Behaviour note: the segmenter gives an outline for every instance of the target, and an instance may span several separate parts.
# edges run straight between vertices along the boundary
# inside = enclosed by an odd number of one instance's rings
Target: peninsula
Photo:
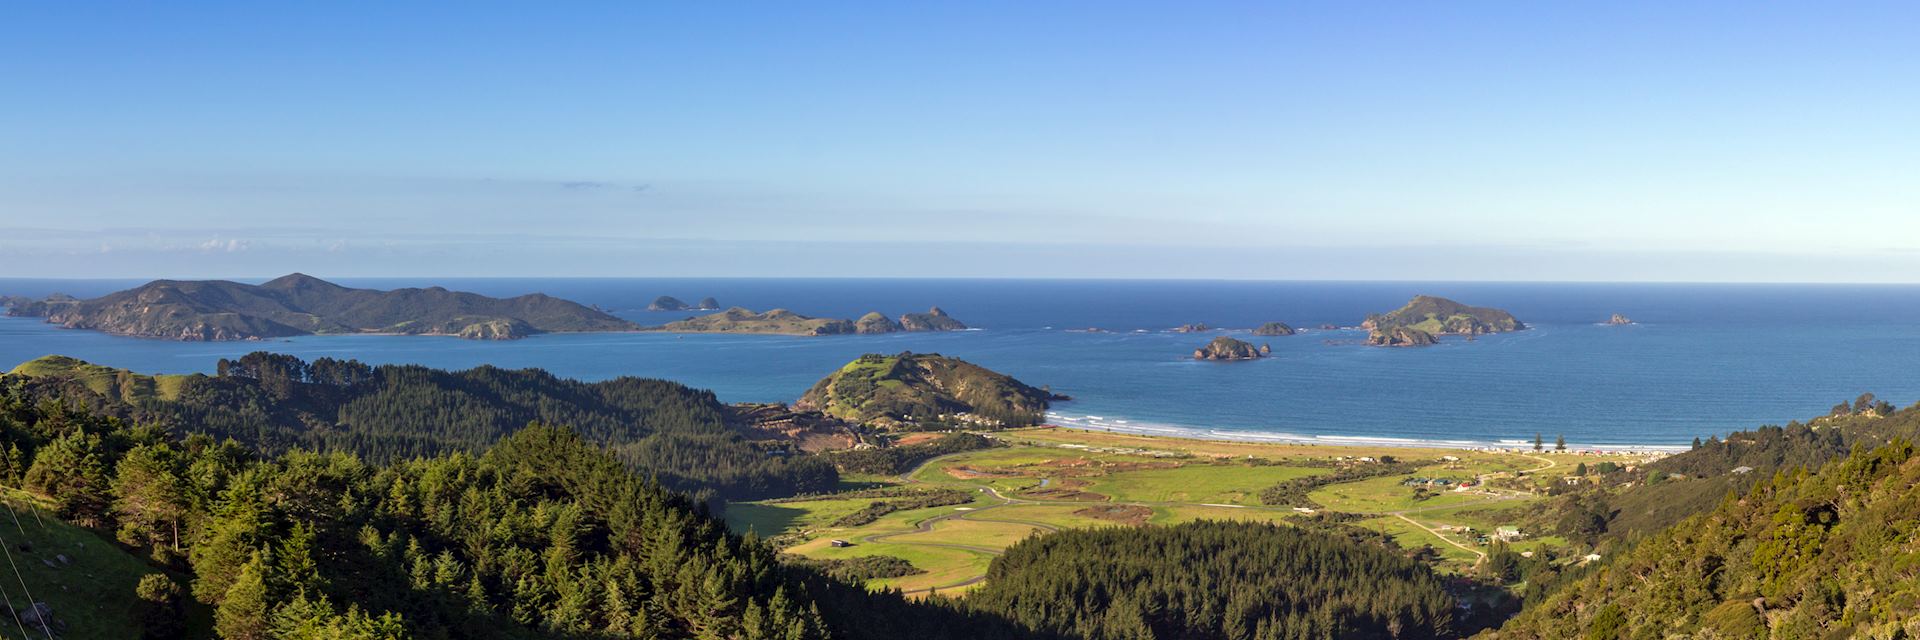
[[[1449,299],[1419,294],[1406,305],[1389,313],[1371,315],[1362,323],[1362,328],[1369,331],[1368,343],[1377,346],[1422,346],[1437,343],[1436,335],[1461,335],[1470,336],[1524,330],[1527,326],[1507,311],[1491,308],[1469,306]]]
[[[502,299],[437,287],[399,289],[388,291],[348,288],[297,272],[259,285],[222,281],[155,280],[142,286],[87,300],[58,297],[9,305],[8,316],[41,318],[69,328],[95,330],[117,335],[187,341],[227,341],[330,334],[446,335],[472,339],[514,339],[542,333],[636,330],[640,326],[586,306],[538,293]]]

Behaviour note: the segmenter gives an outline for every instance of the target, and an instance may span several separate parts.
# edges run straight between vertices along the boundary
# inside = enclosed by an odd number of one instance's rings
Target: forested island
[[[224,281],[157,280],[138,287],[87,300],[58,297],[9,305],[8,316],[43,317],[50,323],[126,336],[191,341],[232,341],[321,334],[390,334],[455,336],[472,339],[515,339],[541,333],[636,330],[639,326],[587,306],[537,293],[504,299],[434,287],[385,291],[349,288],[297,273],[256,285]]]
[[[1422,295],[1413,298],[1407,305],[1387,313],[1367,316],[1361,327],[1369,332],[1368,343],[1377,346],[1423,346],[1437,343],[1436,336],[1457,335],[1470,336],[1523,330],[1527,327],[1510,313],[1499,309],[1469,306],[1449,299]]]

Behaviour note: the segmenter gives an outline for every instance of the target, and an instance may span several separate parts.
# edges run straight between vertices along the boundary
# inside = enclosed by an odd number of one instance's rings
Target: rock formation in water
[[[1256,347],[1250,343],[1225,336],[1219,336],[1203,347],[1195,350],[1193,354],[1194,359],[1223,361],[1256,359],[1270,355],[1271,349],[1266,345]]]
[[[1261,325],[1252,331],[1252,335],[1265,337],[1280,336],[1289,336],[1294,335],[1298,332],[1292,327],[1282,322],[1269,322]]]

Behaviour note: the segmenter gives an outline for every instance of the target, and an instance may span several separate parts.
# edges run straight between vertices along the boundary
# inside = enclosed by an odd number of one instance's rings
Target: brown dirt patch
[[[1133,526],[1142,526],[1149,520],[1153,513],[1152,509],[1144,506],[1134,505],[1101,505],[1080,509],[1072,513],[1076,515]]]
[[[947,434],[935,432],[916,432],[900,436],[895,442],[895,446],[905,446],[924,443],[940,439],[940,438]]]

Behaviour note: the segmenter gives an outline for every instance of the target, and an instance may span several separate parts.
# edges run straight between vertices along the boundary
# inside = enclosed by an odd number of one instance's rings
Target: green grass
[[[112,398],[134,401],[158,398],[168,400],[177,399],[186,380],[192,376],[184,375],[164,375],[150,376],[94,364],[66,356],[48,355],[20,364],[10,371],[10,375],[37,377],[61,377],[73,379],[92,391]]]
[[[48,603],[56,618],[67,623],[67,630],[59,637],[71,640],[115,640],[140,637],[132,616],[135,587],[142,576],[160,571],[88,530],[70,525],[42,512],[37,520],[28,505],[34,503],[29,495],[15,490],[5,490],[5,496],[15,513],[0,513],[0,538],[11,557],[11,565],[0,569],[0,591],[17,609],[27,608],[29,591],[35,601]],[[22,629],[9,621],[0,622],[0,637],[18,637]],[[60,564],[57,555],[66,555],[72,563]]]
[[[1088,504],[1061,504],[1057,505],[1017,504],[994,509],[977,516],[981,520],[1011,520],[1035,522],[1051,525],[1062,528],[1083,528],[1114,525],[1113,521],[1075,515],[1074,512],[1092,506]]]
[[[1415,500],[1414,488],[1400,484],[1404,479],[1412,476],[1388,476],[1353,482],[1335,484],[1312,491],[1308,496],[1329,510],[1353,513],[1382,513],[1489,502],[1494,499],[1476,491],[1459,493],[1446,491],[1424,500]]]
[[[1263,509],[1203,506],[1199,505],[1171,505],[1153,507],[1154,514],[1148,523],[1158,525],[1173,525],[1202,520],[1260,521],[1271,522],[1282,522],[1291,512]]]
[[[885,542],[906,544],[919,543],[953,544],[994,548],[1004,548],[1025,539],[1040,529],[1027,525],[1007,522],[966,520],[955,518],[936,523],[931,531],[911,534],[886,539]],[[982,516],[988,517],[999,512],[996,510]]]
[[[1095,479],[1085,490],[1110,496],[1117,502],[1175,502],[1258,505],[1260,491],[1284,480],[1324,473],[1326,469],[1280,466],[1247,466],[1238,464],[1222,465],[1199,463],[1172,469],[1152,469],[1119,473]]]

